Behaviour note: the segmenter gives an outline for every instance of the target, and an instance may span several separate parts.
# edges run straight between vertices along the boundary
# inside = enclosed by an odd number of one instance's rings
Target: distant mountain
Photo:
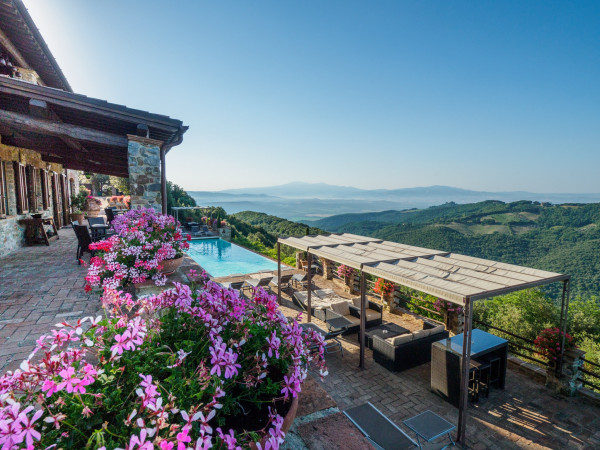
[[[369,190],[346,186],[337,186],[324,183],[314,183],[292,182],[284,185],[216,191],[187,191],[199,204],[221,206],[230,213],[234,213],[246,210],[262,212],[297,221],[315,220],[319,218],[348,213],[364,213],[415,208],[425,208],[450,202],[461,204],[473,203],[489,200],[497,200],[508,202],[523,200],[556,203],[583,203],[600,202],[600,194],[549,194],[520,191],[508,192],[495,192],[477,191],[445,186],[436,186],[393,189],[381,189]]]

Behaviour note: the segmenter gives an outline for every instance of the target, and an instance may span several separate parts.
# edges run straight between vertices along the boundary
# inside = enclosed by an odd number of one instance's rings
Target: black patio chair
[[[110,224],[114,220],[115,216],[114,210],[111,208],[105,208],[105,213],[107,218],[107,222]]]
[[[89,246],[94,241],[91,236],[88,229],[86,225],[73,225],[74,230],[78,241],[77,253],[76,257],[79,264],[81,264],[81,259],[84,252],[89,252],[91,257],[95,255],[95,251],[90,249]]]

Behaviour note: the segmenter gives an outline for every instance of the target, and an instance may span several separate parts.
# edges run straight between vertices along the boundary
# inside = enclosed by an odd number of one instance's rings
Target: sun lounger
[[[271,279],[270,283],[276,287],[277,288],[280,284],[282,289],[291,287],[290,284],[291,278],[292,280],[293,273],[288,273],[290,274],[283,274],[281,277],[281,283],[276,276]]]
[[[237,281],[233,282],[224,282],[218,283],[223,287],[229,289],[234,289],[239,290],[241,289],[244,282],[245,281]]]
[[[343,412],[376,448],[386,450],[394,450],[411,449],[418,447],[417,443],[408,436],[405,432],[392,422],[369,402],[349,409]]]
[[[270,289],[269,285],[273,277],[270,274],[268,277],[260,278],[249,278],[244,281],[241,289],[254,289],[262,287],[267,289],[270,293]]]

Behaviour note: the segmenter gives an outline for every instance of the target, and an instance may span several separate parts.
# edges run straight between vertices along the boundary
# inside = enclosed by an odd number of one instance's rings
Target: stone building
[[[187,128],[181,121],[161,115],[139,110],[74,93],[21,0],[0,0],[0,257],[24,245],[24,220],[35,214],[51,217],[59,228],[69,223],[70,195],[79,191],[77,170],[130,178],[131,207],[148,206],[166,212],[166,186],[165,159],[169,150],[180,143]]]

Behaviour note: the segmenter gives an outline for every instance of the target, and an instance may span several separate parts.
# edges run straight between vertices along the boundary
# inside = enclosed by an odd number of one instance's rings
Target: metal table
[[[340,333],[346,330],[350,326],[352,325],[352,322],[345,318],[341,316],[335,317],[327,320],[327,325],[330,331],[335,332],[339,332]]]
[[[421,450],[421,439],[429,443],[445,435],[447,435],[451,443],[446,447],[455,445],[455,444],[450,434],[456,427],[451,423],[431,411],[428,410],[418,415],[402,422],[406,426],[416,433],[418,446]]]

